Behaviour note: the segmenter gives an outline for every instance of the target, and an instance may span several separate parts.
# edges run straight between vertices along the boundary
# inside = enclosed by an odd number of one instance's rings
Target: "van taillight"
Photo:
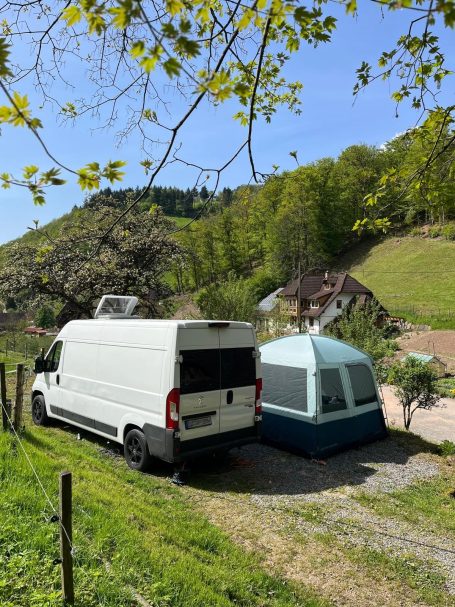
[[[166,399],[166,428],[168,429],[177,430],[179,426],[179,414],[180,394],[180,390],[174,387],[169,393]]]
[[[257,415],[261,415],[262,411],[262,403],[261,399],[262,387],[263,381],[262,383],[262,378],[257,378],[256,381],[255,402],[255,414]]]

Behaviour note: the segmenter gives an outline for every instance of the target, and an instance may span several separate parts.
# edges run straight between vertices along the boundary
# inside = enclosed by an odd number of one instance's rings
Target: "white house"
[[[324,328],[328,323],[341,314],[344,308],[356,300],[361,304],[374,298],[373,294],[370,290],[346,273],[332,274],[325,272],[325,274],[307,274],[302,277],[300,287],[300,310],[302,321],[308,333],[315,334],[323,333]],[[298,325],[298,278],[286,285],[280,294],[283,310],[289,314],[292,323]]]

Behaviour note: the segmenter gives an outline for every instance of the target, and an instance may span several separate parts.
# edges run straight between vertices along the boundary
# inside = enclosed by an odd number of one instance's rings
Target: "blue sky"
[[[326,156],[336,156],[347,146],[357,143],[380,144],[414,124],[418,113],[404,104],[395,118],[395,104],[390,99],[391,85],[381,82],[375,83],[359,96],[353,105],[352,87],[355,81],[355,71],[364,59],[374,64],[382,51],[391,49],[409,21],[409,13],[402,11],[385,14],[384,19],[376,6],[363,0],[359,16],[355,18],[346,16],[335,5],[334,10],[340,18],[332,42],[314,49],[303,45],[286,69],[288,79],[304,82],[302,114],[295,117],[283,109],[274,117],[270,126],[259,120],[254,127],[254,149],[257,169],[268,173],[275,163],[282,169],[295,168],[295,162],[288,153],[297,149],[300,163],[304,163]],[[137,163],[141,158],[138,139],[132,136],[119,148],[115,147],[115,132],[90,132],[93,124],[87,119],[78,126],[63,126],[49,110],[42,113],[46,142],[58,158],[72,167],[79,167],[92,160],[104,161],[120,158],[128,161],[127,176],[121,187],[145,184],[145,175]],[[241,140],[244,130],[232,120],[232,106],[227,104],[218,108],[204,106],[185,128],[180,137],[183,153],[205,165],[217,166],[223,163]],[[71,209],[73,205],[82,203],[84,194],[70,177],[66,185],[49,191],[46,206],[35,208],[27,191],[17,188],[0,191],[0,243],[19,236],[37,219],[43,224]],[[0,139],[0,170],[15,173],[26,164],[36,164],[44,169],[50,166],[36,142],[26,131],[6,126],[2,128]],[[194,186],[194,174],[178,165],[171,165],[161,175],[156,183],[187,188]],[[234,187],[248,181],[251,173],[246,155],[242,155],[223,175],[221,185]],[[455,56],[454,32],[435,28],[440,35],[448,61]],[[440,99],[441,104],[452,102],[455,97],[455,77],[446,80]],[[177,112],[181,110],[181,103],[176,101]],[[33,93],[29,91],[33,103]]]

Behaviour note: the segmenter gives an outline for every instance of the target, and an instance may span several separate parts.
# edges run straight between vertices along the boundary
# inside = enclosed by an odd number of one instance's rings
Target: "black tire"
[[[44,396],[38,395],[33,399],[31,409],[32,419],[35,425],[42,426],[49,425],[50,420],[47,414]]]
[[[138,429],[132,429],[127,434],[124,441],[124,453],[125,459],[129,467],[142,472],[148,470],[150,467],[152,462],[152,458],[148,450],[146,439],[143,432]]]

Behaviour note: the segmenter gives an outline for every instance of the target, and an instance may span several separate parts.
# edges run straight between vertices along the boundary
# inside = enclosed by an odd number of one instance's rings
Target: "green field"
[[[303,586],[296,587],[279,576],[268,573],[257,557],[235,545],[225,533],[208,522],[204,515],[196,512],[183,494],[165,479],[173,469],[158,465],[154,476],[132,472],[115,452],[109,452],[101,442],[86,439],[78,440],[76,432],[53,427],[44,429],[30,426],[30,419],[26,417],[27,430],[22,437],[23,444],[53,504],[58,503],[58,478],[61,470],[73,471],[73,539],[74,547],[76,607],[135,607],[141,604],[134,593],[139,593],[151,606],[226,607],[233,605],[265,607],[322,607],[328,604]],[[62,603],[60,589],[60,568],[52,563],[58,555],[58,524],[49,522],[52,509],[40,489],[16,439],[9,434],[0,432],[0,509],[2,513],[0,528],[0,604],[4,607],[60,607]]]
[[[380,241],[371,241],[354,248],[337,262],[338,268],[347,271],[363,284],[372,290],[381,303],[393,315],[402,316],[411,322],[419,324],[429,324],[434,329],[455,329],[455,243],[447,240],[437,239],[426,239],[418,237],[400,237],[390,236]]]

